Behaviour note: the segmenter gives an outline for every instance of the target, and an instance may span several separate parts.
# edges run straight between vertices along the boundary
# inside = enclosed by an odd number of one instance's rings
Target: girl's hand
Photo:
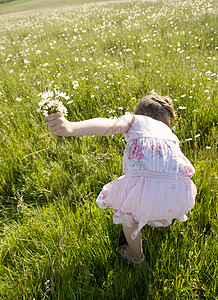
[[[51,133],[55,136],[62,136],[67,137],[71,136],[72,132],[72,123],[67,120],[63,115],[59,113],[54,113],[56,114],[51,114],[44,119],[45,122],[47,122]]]

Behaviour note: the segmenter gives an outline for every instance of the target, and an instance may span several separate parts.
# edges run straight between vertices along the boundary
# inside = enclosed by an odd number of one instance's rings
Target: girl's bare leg
[[[141,231],[140,231],[137,236],[133,241],[131,237],[131,236],[135,229],[136,230],[138,226],[138,224],[134,224],[132,227],[124,226],[123,224],[123,229],[128,245],[130,248],[131,252],[133,256],[133,260],[136,261],[138,261],[142,259],[143,257],[142,238]],[[130,253],[127,253],[127,258],[129,254]]]

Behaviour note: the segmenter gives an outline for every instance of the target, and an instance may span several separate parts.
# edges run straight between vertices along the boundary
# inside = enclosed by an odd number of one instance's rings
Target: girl
[[[113,221],[116,224],[121,224],[128,244],[119,247],[119,253],[122,259],[127,263],[141,264],[145,261],[142,246],[141,228],[146,224],[157,227],[164,227],[170,225],[173,219],[184,221],[188,220],[185,214],[195,205],[196,188],[194,184],[190,179],[194,174],[194,168],[187,158],[181,152],[178,139],[171,130],[175,116],[172,100],[168,98],[153,93],[142,98],[138,103],[134,114],[125,115],[117,119],[97,118],[79,122],[70,122],[64,118],[61,114],[52,114],[45,118],[45,122],[47,122],[51,132],[54,136],[78,136],[87,135],[106,136],[116,134],[124,134],[127,144],[123,158],[123,171],[124,175],[118,178],[104,186],[96,201],[99,207],[103,209],[113,207],[114,212]]]

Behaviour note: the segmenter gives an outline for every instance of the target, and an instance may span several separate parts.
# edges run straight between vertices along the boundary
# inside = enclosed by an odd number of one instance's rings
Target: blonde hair
[[[146,95],[142,98],[139,101],[136,107],[136,109],[134,113],[140,115],[145,115],[157,120],[161,121],[171,128],[172,128],[174,120],[175,120],[176,116],[174,108],[172,99],[170,97],[166,96],[161,96],[153,92],[150,92],[150,93]]]

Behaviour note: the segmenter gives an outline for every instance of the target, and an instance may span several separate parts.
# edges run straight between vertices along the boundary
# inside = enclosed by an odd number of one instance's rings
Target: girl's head
[[[167,125],[168,125],[171,129],[175,118],[175,113],[173,104],[172,100],[168,97],[160,96],[153,92],[147,95],[146,95],[141,99],[139,101],[136,107],[135,114],[141,115],[145,115],[157,120],[161,121]]]

